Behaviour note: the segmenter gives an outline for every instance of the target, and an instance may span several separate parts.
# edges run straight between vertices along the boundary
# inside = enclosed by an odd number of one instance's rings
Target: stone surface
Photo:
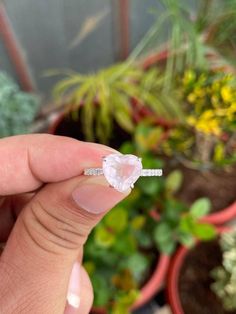
[[[128,190],[137,181],[141,174],[142,169],[142,165],[141,160],[136,156],[130,154],[128,155],[116,154],[112,154],[107,156],[103,160],[103,172],[105,177],[109,184],[119,191],[124,192]]]

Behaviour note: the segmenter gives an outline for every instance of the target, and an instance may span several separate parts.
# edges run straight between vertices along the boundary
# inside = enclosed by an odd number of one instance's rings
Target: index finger
[[[33,134],[29,135],[21,135],[0,139],[0,195],[8,195],[32,191],[38,188],[44,183],[62,181],[82,174],[85,167],[95,167],[101,165],[101,158],[112,150],[105,146],[96,144],[81,142],[71,138],[46,134]]]

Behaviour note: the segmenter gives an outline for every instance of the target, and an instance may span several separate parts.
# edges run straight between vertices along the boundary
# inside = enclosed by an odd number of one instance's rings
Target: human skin
[[[92,306],[93,298],[92,288],[88,275],[81,265],[84,245],[88,236],[92,229],[111,208],[128,195],[129,191],[121,193],[110,187],[103,176],[83,176],[83,169],[90,167],[101,167],[101,158],[115,151],[110,148],[102,145],[82,142],[69,138],[43,134],[17,136],[1,139],[0,146],[0,242],[7,242],[0,258],[0,313],[14,314],[18,313],[51,314],[87,314]]]

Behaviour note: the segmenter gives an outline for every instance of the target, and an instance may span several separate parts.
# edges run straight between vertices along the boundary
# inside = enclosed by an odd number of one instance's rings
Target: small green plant
[[[22,92],[19,88],[8,75],[3,72],[0,72],[0,138],[3,137],[19,134],[26,133],[36,114],[38,107],[39,102],[37,98],[33,95]]]
[[[198,239],[207,240],[212,239],[216,234],[215,229],[211,225],[200,222],[200,218],[207,214],[210,208],[210,201],[204,198],[197,201],[190,207],[177,200],[175,195],[182,183],[182,173],[176,170],[166,177],[154,178],[156,177],[141,178],[135,183],[135,187],[129,197],[114,208],[95,228],[89,238],[85,247],[84,258],[85,265],[94,286],[94,306],[104,307],[112,314],[129,313],[129,308],[139,296],[140,289],[150,274],[159,252],[172,255],[178,243],[190,246]],[[164,162],[149,151],[141,153],[143,168],[164,168]],[[125,154],[131,153],[139,155],[136,146],[133,142],[126,142],[121,146],[120,151]],[[160,216],[158,220],[153,219],[153,213]]]
[[[144,215],[144,213],[138,212],[134,206],[135,199],[137,195],[135,192],[130,198],[114,208],[93,231],[85,247],[84,260],[84,265],[90,275],[94,289],[94,306],[101,307],[105,307],[111,314],[129,313],[129,309],[139,295],[139,290],[145,279],[147,279],[148,272],[155,257],[155,252],[148,252],[146,248],[150,248],[152,241],[148,229],[149,223],[152,223],[152,219]]]
[[[216,235],[216,230],[211,224],[200,222],[201,218],[208,214],[210,210],[210,201],[206,198],[201,198],[195,201],[190,207],[178,200],[175,196],[175,194],[181,186],[182,182],[182,173],[178,170],[174,170],[166,177],[163,188],[156,202],[156,207],[160,215],[160,220],[158,221],[154,230],[154,239],[158,249],[160,251],[167,254],[172,254],[175,250],[178,244],[181,244],[185,246],[190,247],[194,245],[197,239],[204,241],[212,240]]]
[[[179,200],[176,194],[182,185],[183,177],[181,171],[175,170],[168,174],[165,178],[149,178],[147,183],[146,178],[140,178],[136,184],[142,196],[136,205],[138,209],[145,208],[151,210],[155,209],[159,214],[159,218],[153,231],[153,238],[157,247],[160,252],[168,254],[172,254],[179,243],[189,247],[195,244],[196,240],[207,241],[213,239],[216,235],[216,230],[214,226],[210,224],[201,222],[201,219],[209,213],[211,208],[211,203],[209,199],[204,197],[196,200],[190,207]],[[135,153],[142,156],[142,163],[145,168],[159,168],[163,166],[163,162],[154,156],[156,155],[150,152],[150,147],[160,136],[158,127],[150,129],[148,125],[144,124],[140,124],[137,128],[135,144],[125,143],[121,149],[125,153]],[[143,137],[141,140],[139,137]]]
[[[236,297],[235,299],[236,291],[236,231],[235,229],[231,231],[223,233],[220,240],[220,245],[222,252],[223,256],[222,265],[215,268],[211,273],[212,278],[214,279],[214,283],[211,286],[212,289],[221,300],[224,307],[228,311],[232,311],[236,310]]]
[[[83,126],[83,131],[87,140],[92,141],[97,140],[103,143],[107,143],[112,134],[113,128],[113,123],[117,124],[128,133],[133,133],[135,124],[133,117],[133,105],[132,101],[135,100],[138,108],[145,106],[149,107],[155,114],[163,116],[167,119],[172,118],[180,119],[182,116],[181,111],[181,107],[174,105],[173,97],[169,97],[161,98],[158,92],[162,89],[163,83],[163,77],[160,72],[155,69],[145,71],[139,66],[129,63],[120,63],[99,71],[94,74],[83,75],[78,73],[70,72],[66,74],[66,78],[57,83],[53,91],[56,100],[65,103],[66,110],[71,113],[73,118],[78,120],[81,115],[80,121]]]

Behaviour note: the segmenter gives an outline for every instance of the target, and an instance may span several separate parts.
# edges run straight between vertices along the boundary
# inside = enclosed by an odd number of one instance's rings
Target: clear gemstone
[[[141,160],[137,157],[133,155],[112,154],[107,156],[103,159],[103,172],[105,177],[111,186],[112,186],[116,189],[121,192],[125,192],[137,181],[141,174],[142,169],[142,165]]]

